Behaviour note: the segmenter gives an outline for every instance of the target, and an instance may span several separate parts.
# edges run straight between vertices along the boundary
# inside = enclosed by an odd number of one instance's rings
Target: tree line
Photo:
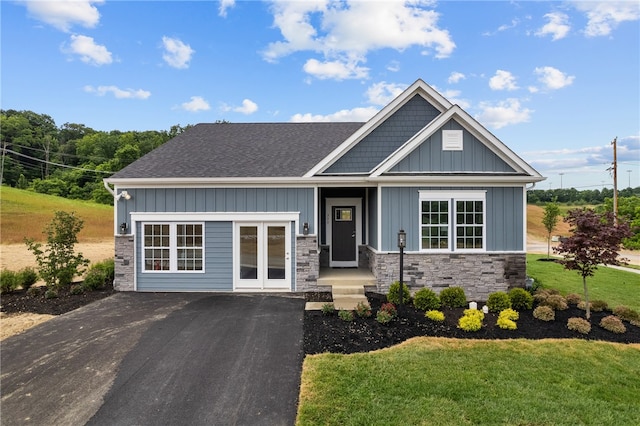
[[[32,112],[11,110],[0,110],[1,183],[5,185],[73,199],[90,200],[106,204],[113,204],[113,199],[101,181],[192,126],[173,125],[168,131],[97,131],[82,124],[68,123],[58,126],[49,115]]]
[[[532,190],[527,192],[527,201],[529,204],[544,205],[550,202],[556,202],[571,205],[597,205],[605,203],[606,199],[613,199],[613,189],[605,188],[601,190],[578,190],[574,188],[568,188],[564,189]],[[628,187],[623,189],[618,190],[618,197],[636,197],[640,196],[640,187],[632,188]]]

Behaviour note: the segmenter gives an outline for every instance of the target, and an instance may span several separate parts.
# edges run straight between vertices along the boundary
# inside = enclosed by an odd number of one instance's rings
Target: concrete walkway
[[[365,286],[376,287],[376,280],[372,272],[366,269],[356,268],[322,268],[320,272],[320,277],[318,280],[318,287],[327,286],[331,287],[333,304],[335,309],[354,310],[359,303],[368,303],[365,293]],[[327,302],[307,302],[305,306],[305,310],[319,310]]]

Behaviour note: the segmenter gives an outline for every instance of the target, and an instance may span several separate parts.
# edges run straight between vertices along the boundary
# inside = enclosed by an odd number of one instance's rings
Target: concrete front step
[[[335,310],[355,310],[359,303],[363,303],[368,304],[367,296],[361,295],[343,295],[339,296],[333,296]]]
[[[332,294],[335,298],[336,295],[365,295],[365,290],[363,285],[355,285],[349,284],[351,285],[332,285]]]

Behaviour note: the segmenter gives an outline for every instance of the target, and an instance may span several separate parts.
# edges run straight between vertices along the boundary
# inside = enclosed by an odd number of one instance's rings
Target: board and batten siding
[[[451,119],[418,147],[390,170],[390,173],[433,172],[481,172],[512,173],[516,171],[485,145],[453,119]],[[442,130],[463,130],[463,150],[442,150]]]
[[[314,221],[314,188],[130,188],[119,188],[126,189],[131,196],[130,200],[121,199],[118,203],[118,211],[117,223],[130,223],[130,212],[174,212],[178,213],[225,212],[300,212],[298,233],[302,233],[302,226],[304,222],[309,222],[311,234],[316,232]]]
[[[420,251],[420,217],[419,190],[442,191],[469,191],[486,190],[486,252],[513,251],[524,251],[524,225],[523,199],[525,189],[521,187],[457,187],[453,188],[427,187],[381,187],[382,244],[381,251],[397,251],[397,234],[400,229],[404,229],[407,234],[407,251]]]
[[[420,96],[416,95],[359,142],[323,173],[329,174],[354,173],[364,173],[369,172],[441,113],[426,100]]]
[[[204,254],[205,258],[204,272],[178,272],[174,273],[158,272],[144,272],[143,256],[142,225],[138,222],[136,232],[136,257],[137,291],[233,291],[233,229],[232,222],[204,222],[205,246]]]

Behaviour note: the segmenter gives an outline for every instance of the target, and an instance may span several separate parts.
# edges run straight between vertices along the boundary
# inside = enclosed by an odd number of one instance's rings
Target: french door
[[[250,223],[236,223],[234,241],[234,288],[240,290],[291,290],[291,249],[290,226],[289,222],[252,222]]]

